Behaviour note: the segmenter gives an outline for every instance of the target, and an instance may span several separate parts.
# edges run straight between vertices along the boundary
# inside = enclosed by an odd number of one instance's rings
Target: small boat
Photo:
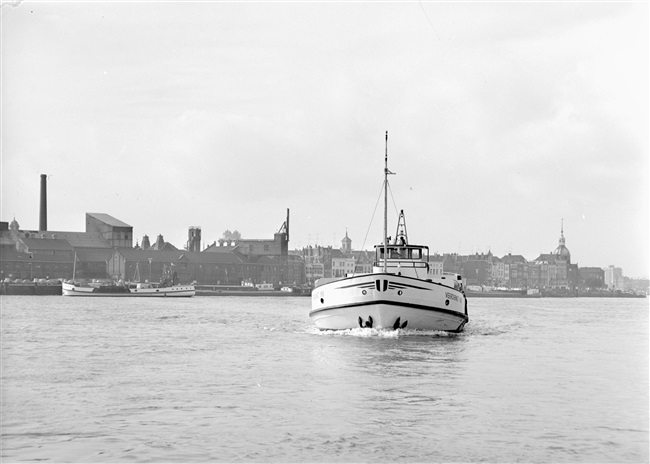
[[[197,293],[194,284],[179,285],[176,276],[171,267],[165,266],[163,270],[163,276],[160,283],[140,282],[139,264],[137,262],[134,277],[135,282],[130,282],[107,280],[84,281],[76,279],[76,267],[77,257],[75,252],[72,280],[61,282],[63,296],[109,297],[193,297]]]
[[[192,297],[196,294],[194,284],[182,285],[143,283],[91,282],[85,283],[72,281],[62,282],[62,295],[67,296],[108,297]]]
[[[395,174],[388,170],[387,131],[384,176],[384,239],[382,244],[375,246],[375,256],[372,273],[348,274],[344,277],[322,278],[315,282],[309,316],[320,330],[341,330],[357,328],[433,330],[433,331],[461,332],[468,321],[467,301],[461,275],[448,273],[434,274],[428,261],[429,251],[428,246],[408,244],[404,211],[400,211],[395,239],[390,243],[387,234],[387,208],[388,174]]]

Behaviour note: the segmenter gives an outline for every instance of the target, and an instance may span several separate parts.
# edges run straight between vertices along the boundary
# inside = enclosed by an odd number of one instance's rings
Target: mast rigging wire
[[[365,247],[365,244],[367,240],[368,235],[373,222],[377,207],[381,198],[384,187],[384,183],[382,181],[382,184],[378,197],[376,204],[374,208],[372,216],[365,236],[364,239],[361,249],[362,251]]]
[[[384,187],[384,183],[382,181],[382,185],[373,212],[364,240],[361,247],[361,250],[364,250],[367,240],[376,212],[379,202],[380,202]],[[392,190],[388,182],[388,189],[390,193],[390,196],[393,202],[393,207],[394,205],[396,215],[399,215],[398,209],[394,198]]]

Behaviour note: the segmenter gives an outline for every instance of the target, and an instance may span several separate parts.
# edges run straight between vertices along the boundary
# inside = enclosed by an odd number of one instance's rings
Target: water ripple
[[[648,312],[645,302],[589,299],[522,301],[473,301],[464,333],[373,330],[319,331],[308,318],[309,298],[195,298],[182,301],[78,300],[59,297],[2,297],[1,357],[2,395],[2,462],[35,461],[66,462],[608,462],[648,462]]]

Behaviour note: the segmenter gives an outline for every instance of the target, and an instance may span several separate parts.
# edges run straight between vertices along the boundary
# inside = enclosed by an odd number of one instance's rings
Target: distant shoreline
[[[520,292],[490,292],[468,291],[466,295],[468,299],[479,298],[524,298],[528,299],[551,298],[646,298],[647,295],[635,293],[635,294],[623,292],[543,292],[530,295]]]
[[[615,291],[597,292],[542,292],[530,295],[515,291],[466,291],[467,299],[482,298],[523,298],[528,299],[551,298],[647,298],[644,294]],[[310,297],[312,291],[296,289],[292,292],[276,290],[243,290],[231,288],[219,289],[208,288],[217,286],[197,286],[195,297],[239,296],[246,297]],[[30,296],[51,296],[62,295],[62,285],[54,285],[29,283],[15,284],[3,283],[0,287],[0,295],[15,296],[19,295]]]

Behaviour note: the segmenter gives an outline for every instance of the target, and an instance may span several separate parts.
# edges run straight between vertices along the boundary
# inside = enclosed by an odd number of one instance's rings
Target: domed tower
[[[563,234],[563,220],[562,218],[561,227],[561,234],[558,247],[554,250],[553,254],[565,260],[569,263],[571,262],[571,255],[569,249],[565,245],[565,238]]]

